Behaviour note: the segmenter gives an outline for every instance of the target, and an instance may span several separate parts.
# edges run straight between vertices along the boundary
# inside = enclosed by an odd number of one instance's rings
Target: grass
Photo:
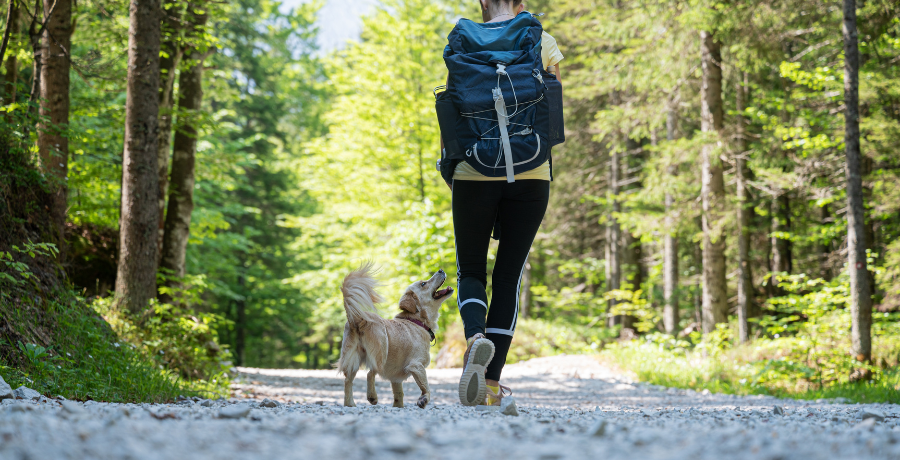
[[[601,355],[602,359],[633,373],[641,381],[661,386],[692,389],[700,391],[707,389],[712,392],[744,395],[759,394],[806,400],[844,398],[851,402],[870,403],[900,403],[900,371],[895,367],[884,370],[875,381],[851,383],[843,379],[828,385],[816,386],[799,379],[763,379],[762,361],[748,361],[739,355],[751,355],[739,347],[714,358],[704,358],[697,352],[680,353],[665,349],[654,343],[633,342],[626,345],[617,345],[604,350]]]
[[[227,394],[226,381],[187,381],[166,369],[136,346],[123,341],[97,313],[81,299],[67,292],[46,298],[23,296],[18,298],[6,297],[0,300],[0,325],[5,326],[0,341],[0,374],[13,388],[24,385],[48,396],[60,395],[69,399],[120,402],[165,402],[174,400],[179,395],[217,396]]]

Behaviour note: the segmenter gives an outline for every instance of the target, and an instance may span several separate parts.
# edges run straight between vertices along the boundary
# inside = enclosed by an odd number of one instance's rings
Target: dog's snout
[[[441,269],[439,269],[438,272],[438,274],[445,274],[445,272]]]

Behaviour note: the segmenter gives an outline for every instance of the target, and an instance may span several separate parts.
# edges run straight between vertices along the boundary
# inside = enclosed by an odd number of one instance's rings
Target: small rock
[[[874,418],[870,418],[864,420],[858,424],[853,427],[854,430],[860,430],[869,429],[873,428],[876,424],[877,423],[875,419]]]
[[[24,403],[13,404],[10,410],[14,412],[23,412],[35,410],[31,404]]]
[[[81,414],[85,412],[84,408],[78,403],[73,401],[65,400],[60,402],[63,411],[70,414]]]
[[[850,403],[850,400],[847,398],[842,397],[838,397],[833,399],[833,403],[836,404],[846,404]]]
[[[234,419],[246,417],[250,413],[251,407],[246,404],[238,404],[230,406],[224,408],[219,411],[219,418]]]
[[[774,405],[772,413],[775,415],[784,416],[784,411],[782,407],[777,405]]]
[[[413,441],[410,437],[400,433],[388,436],[383,442],[386,449],[397,453],[406,453],[412,450],[414,447]]]
[[[262,407],[273,408],[280,406],[280,404],[276,401],[271,400],[267,398],[260,403],[261,408]]]
[[[875,409],[865,409],[860,412],[860,419],[865,420],[873,419],[877,422],[883,422],[885,418],[884,413]]]
[[[39,399],[42,395],[40,393],[32,389],[28,388],[23,385],[18,388],[14,391],[14,395],[15,399],[32,400]]]
[[[705,396],[707,395],[710,395],[711,393],[709,389],[705,389],[700,393]]]
[[[589,433],[591,436],[598,437],[602,437],[606,435],[607,431],[607,422],[604,420],[600,420],[590,428]]]
[[[0,400],[8,399],[14,397],[13,391],[9,384],[7,384],[0,375]]]
[[[200,402],[200,406],[205,407],[211,407],[213,403],[213,401],[209,399],[204,399],[204,400]]]
[[[508,397],[501,400],[500,412],[504,415],[511,416],[519,416],[516,404],[514,398]]]

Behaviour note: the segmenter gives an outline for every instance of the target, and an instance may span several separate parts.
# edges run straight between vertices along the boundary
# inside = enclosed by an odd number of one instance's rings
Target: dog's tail
[[[367,262],[346,276],[341,287],[343,298],[344,308],[350,325],[356,327],[364,322],[383,320],[378,314],[374,304],[385,301],[375,290],[379,283],[372,276],[375,271],[373,262]]]

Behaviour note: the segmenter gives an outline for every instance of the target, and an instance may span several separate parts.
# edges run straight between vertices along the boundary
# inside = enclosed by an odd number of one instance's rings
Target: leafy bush
[[[227,324],[227,320],[216,314],[195,311],[187,305],[199,305],[204,286],[204,277],[189,277],[186,288],[163,288],[164,293],[168,294],[174,299],[173,303],[161,303],[153,298],[142,316],[136,317],[115,307],[112,297],[94,299],[92,306],[111,326],[114,331],[126,341],[136,346],[156,361],[161,368],[168,369],[189,380],[208,380],[215,384],[228,381],[227,371],[231,368],[230,351],[220,345],[217,330]]]

